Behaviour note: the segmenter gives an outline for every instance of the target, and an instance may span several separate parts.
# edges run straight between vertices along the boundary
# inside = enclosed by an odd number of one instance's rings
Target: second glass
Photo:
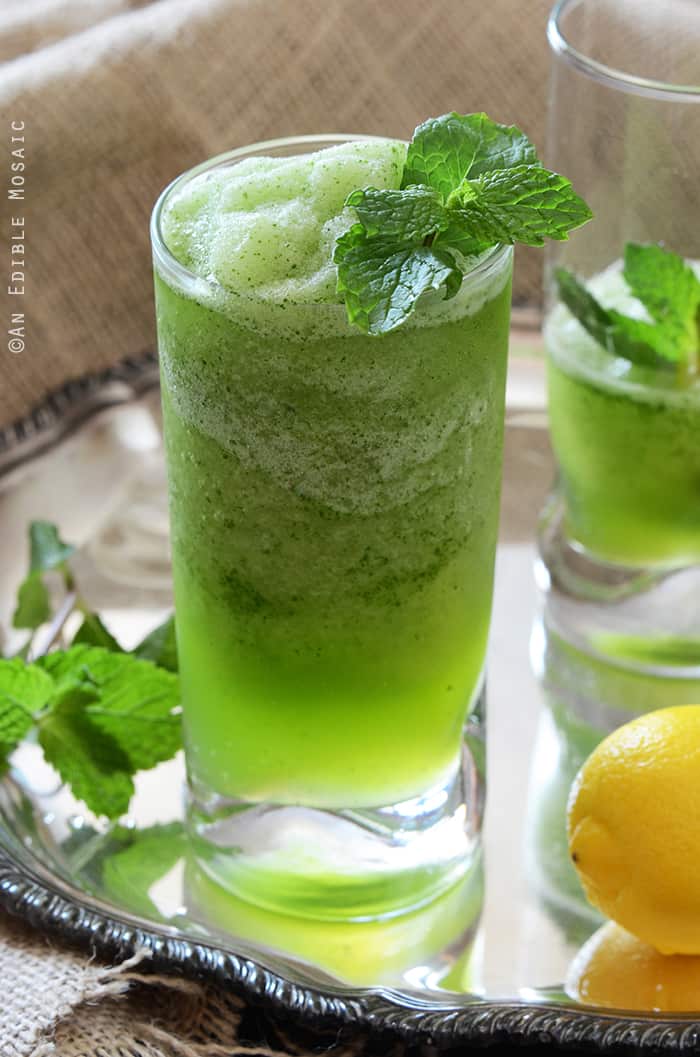
[[[477,847],[482,776],[463,744],[465,721],[479,734],[479,700],[490,614],[499,502],[512,252],[498,247],[478,264],[452,302],[428,296],[409,325],[376,339],[349,327],[343,304],[237,296],[183,266],[162,232],[163,211],[176,211],[204,182],[254,157],[293,159],[350,141],[351,137],[303,137],[232,152],[183,175],[163,193],[153,215],[153,238],[165,433],[168,461],[177,628],[190,789],[190,827],[201,865],[216,881],[250,902],[292,914],[326,919],[372,918],[420,906],[463,876]],[[324,179],[319,163],[312,180]],[[251,177],[250,194],[261,194]]]
[[[678,0],[659,6],[642,0],[562,0],[553,10],[548,29],[553,58],[549,150],[552,166],[571,174],[594,210],[595,219],[570,242],[549,251],[550,306],[544,330],[548,356],[549,413],[552,442],[559,468],[559,488],[545,516],[540,541],[549,593],[548,615],[556,631],[579,646],[636,663],[678,666],[700,663],[700,624],[697,618],[697,574],[691,571],[700,561],[700,458],[696,440],[700,423],[699,348],[685,361],[657,365],[626,359],[618,346],[596,340],[557,299],[552,266],[565,266],[603,304],[650,326],[648,311],[633,295],[621,270],[627,247],[659,245],[679,256],[700,274],[700,214],[697,191],[700,162],[700,12],[695,1]],[[656,296],[656,320],[669,308],[652,275],[649,304]]]
[[[588,754],[609,732],[640,713],[697,700],[700,683],[700,451],[697,440],[700,423],[700,347],[684,363],[646,364],[625,358],[611,335],[585,326],[557,287],[555,268],[564,267],[603,306],[650,325],[654,319],[627,282],[626,246],[661,247],[677,255],[678,276],[691,267],[700,275],[698,175],[700,168],[700,9],[694,0],[560,0],[552,11],[547,32],[553,53],[549,137],[549,163],[571,175],[593,209],[594,219],[568,243],[549,247],[545,327],[550,431],[559,477],[540,524],[537,574],[543,611],[532,636],[532,656],[547,707],[533,773],[531,820],[533,877],[548,906],[585,930],[595,918],[570,861],[566,833],[566,805],[572,781]],[[653,276],[645,292],[663,320],[662,286]]]

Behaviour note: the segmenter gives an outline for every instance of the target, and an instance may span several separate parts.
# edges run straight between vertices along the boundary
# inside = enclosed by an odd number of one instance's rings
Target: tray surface
[[[593,914],[545,881],[535,839],[538,796],[554,759],[551,725],[529,662],[529,640],[537,605],[532,573],[535,523],[554,471],[545,426],[542,362],[515,357],[509,377],[503,504],[489,664],[487,802],[484,832],[485,887],[479,930],[459,979],[466,993],[425,988],[427,973],[397,976],[402,957],[412,965],[427,934],[436,937],[482,895],[474,876],[454,904],[447,901],[436,918],[423,914],[400,926],[372,925],[350,942],[347,935],[291,924],[217,899],[188,859],[181,831],[183,761],[178,759],[140,776],[128,826],[104,827],[62,788],[34,745],[17,752],[12,773],[0,783],[0,905],[110,958],[149,948],[154,967],[208,978],[312,1022],[353,1023],[443,1045],[469,1040],[488,1042],[505,1037],[586,1045],[595,1049],[696,1047],[700,1031],[700,1015],[654,1016],[585,1009],[566,997],[561,984],[579,945],[599,924]],[[9,560],[0,567],[0,645],[5,652],[14,646],[9,628],[14,594],[26,562],[26,525],[32,517],[56,521],[63,537],[81,545],[78,572],[88,598],[127,647],[157,623],[171,605],[164,473],[152,359],[147,358],[107,393],[82,388],[29,440],[16,431],[0,448],[0,530]]]

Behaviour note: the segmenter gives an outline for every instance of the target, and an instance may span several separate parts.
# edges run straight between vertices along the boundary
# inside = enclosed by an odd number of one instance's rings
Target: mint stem
[[[52,647],[58,641],[69,618],[75,610],[78,597],[76,590],[72,590],[67,593],[48,627],[43,635],[35,635],[31,638],[26,659],[31,663],[48,653]],[[37,638],[41,644],[37,646]]]

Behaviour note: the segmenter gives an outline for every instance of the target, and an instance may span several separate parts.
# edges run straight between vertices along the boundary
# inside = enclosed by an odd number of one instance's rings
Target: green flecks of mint
[[[33,656],[34,635],[20,655],[0,660],[0,767],[24,738],[35,737],[45,757],[76,796],[96,814],[116,819],[127,811],[134,790],[133,775],[140,770],[149,769],[175,755],[182,745],[179,684],[174,624],[171,616],[131,651],[124,650],[97,613],[89,609],[67,564],[75,549],[61,541],[55,526],[47,522],[33,522],[30,527],[30,571],[20,588],[17,610],[22,618],[20,626],[34,629],[51,620],[54,635],[50,651],[28,663],[23,655]],[[51,613],[51,599],[41,576],[51,570],[63,575],[65,596],[57,614]],[[72,642],[65,642],[65,624],[74,613],[83,617]]]
[[[334,257],[338,274],[337,290],[345,302],[349,321],[368,334],[379,335],[392,331],[408,318],[422,294],[429,290],[442,290],[445,298],[454,297],[475,256],[498,244],[542,245],[545,238],[562,239],[593,215],[567,179],[543,168],[532,144],[519,129],[494,122],[484,114],[461,115],[454,113],[425,121],[415,131],[408,150],[400,189],[356,189],[345,202],[356,211],[358,222],[337,239]]]
[[[633,296],[637,298],[648,312],[649,320],[636,318],[600,304],[587,287],[570,272],[561,268],[554,271],[560,299],[574,316],[596,341],[612,355],[642,366],[676,371],[680,375],[692,374],[696,369],[700,345],[700,279],[682,257],[655,244],[643,245],[629,242],[625,248],[622,274]]]

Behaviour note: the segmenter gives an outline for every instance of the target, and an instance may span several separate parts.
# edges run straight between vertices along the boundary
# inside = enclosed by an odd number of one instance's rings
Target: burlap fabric
[[[215,987],[175,977],[148,973],[148,959],[139,954],[117,966],[106,966],[85,955],[63,948],[0,911],[0,1057],[237,1057],[283,1057],[288,1054],[332,1053],[333,1057],[378,1057],[379,1053],[393,1057],[409,1057],[406,1046],[373,1039],[365,1033],[350,1029],[312,1030],[258,1008],[248,1006],[239,997]]]
[[[0,4],[0,130],[5,146],[4,184],[9,185],[12,124],[23,127],[26,180],[24,201],[10,201],[1,189],[3,332],[12,312],[25,312],[24,350],[14,354],[0,342],[0,427],[23,415],[48,392],[71,378],[106,367],[154,345],[148,219],[157,192],[177,173],[209,155],[249,142],[285,134],[355,130],[407,136],[420,118],[450,109],[486,110],[497,119],[518,122],[542,147],[547,73],[544,30],[548,0],[304,0],[25,0]],[[289,1035],[280,1025],[211,988],[148,976],[140,965],[106,966],[54,943],[0,914],[0,1056],[14,1057],[214,1057],[234,1053],[306,1052],[328,1048],[341,1055],[371,1048],[371,1039]],[[6,295],[12,217],[25,220],[25,296]],[[517,268],[516,299],[533,302],[539,297],[539,256],[523,254]]]
[[[0,4],[0,134],[7,150],[12,122],[24,122],[26,175],[25,202],[11,201],[0,187],[3,313],[0,337],[12,312],[25,311],[26,345],[18,355],[0,341],[0,428],[24,413],[47,392],[69,379],[139,353],[154,343],[148,224],[149,210],[162,185],[193,163],[231,147],[278,135],[331,131],[409,134],[418,120],[449,109],[486,110],[495,118],[520,123],[542,147],[548,59],[544,32],[548,0],[278,0],[27,0]],[[6,295],[12,215],[26,219],[25,297]],[[517,267],[516,300],[535,301],[540,289],[540,256],[523,252]],[[6,160],[3,185],[11,176]]]

